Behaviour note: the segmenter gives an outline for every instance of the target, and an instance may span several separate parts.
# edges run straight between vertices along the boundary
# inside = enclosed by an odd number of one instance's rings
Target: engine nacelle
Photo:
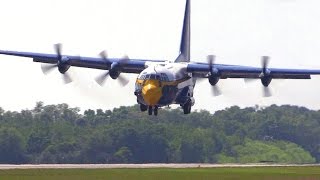
[[[70,65],[66,65],[68,64],[64,65],[58,66],[58,69],[61,74],[63,74],[67,72],[70,67]]]
[[[261,79],[261,83],[262,81],[263,86],[268,87],[272,80],[272,77],[268,76],[263,77]]]
[[[120,73],[120,72],[115,70],[111,70],[110,69],[109,74],[112,79],[117,79],[119,77]]]
[[[114,62],[113,64],[112,62],[109,72],[109,74],[112,79],[117,79],[119,76],[121,72],[120,70],[119,72],[120,64],[119,62]]]
[[[57,66],[58,64],[58,69],[61,74],[63,74],[67,72],[70,67],[69,63],[68,65],[69,58],[64,56],[64,57],[61,58],[61,60],[59,60]]]
[[[216,76],[209,76],[208,80],[209,78],[209,83],[213,86],[215,86],[218,82],[220,79],[220,77]]]

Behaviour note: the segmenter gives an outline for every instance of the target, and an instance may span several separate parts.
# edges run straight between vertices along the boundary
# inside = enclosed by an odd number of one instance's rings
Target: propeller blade
[[[54,45],[55,51],[58,56],[58,60],[59,58],[60,60],[62,55],[61,54],[62,44],[61,43],[58,43]]]
[[[263,97],[271,97],[272,95],[272,93],[269,87],[264,87],[263,85]]]
[[[95,78],[95,81],[101,86],[103,86],[105,83],[109,75],[109,71],[107,72],[102,74]]]
[[[99,54],[102,59],[106,61],[108,61],[107,58],[108,60],[108,56],[106,51],[105,50],[99,53]]]
[[[209,62],[210,71],[212,71],[213,66],[215,62],[215,56],[213,55],[208,55],[207,58],[208,64]]]
[[[263,74],[266,74],[267,69],[269,62],[270,57],[268,56],[262,56],[262,70]]]
[[[207,58],[208,63],[210,64],[214,64],[215,58],[215,56],[213,55],[208,55]]]
[[[51,72],[56,68],[59,66],[56,64],[41,64],[41,67],[43,74],[47,75],[47,74]]]
[[[120,85],[124,87],[125,86],[129,83],[129,80],[127,78],[120,74],[118,78],[117,79],[120,84]]]
[[[126,55],[122,57],[119,61],[120,64],[127,64],[130,60],[130,58]]]
[[[73,81],[69,73],[67,72],[63,74],[62,75],[62,79],[63,77],[64,84],[68,84],[72,82]]]
[[[220,89],[217,85],[216,85],[212,87],[212,90],[213,96],[218,96],[222,95],[222,93]]]

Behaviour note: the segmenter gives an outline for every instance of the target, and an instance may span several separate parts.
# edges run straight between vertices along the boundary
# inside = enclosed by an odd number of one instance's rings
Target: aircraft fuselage
[[[195,80],[192,76],[192,74],[188,74],[186,71],[187,64],[168,63],[164,64],[153,64],[149,66],[138,75],[135,85],[135,95],[137,96],[137,100],[140,105],[144,105],[150,107],[160,107],[169,105],[174,104],[179,104],[182,106],[189,102],[193,105],[194,103],[193,95],[193,91],[195,84]]]

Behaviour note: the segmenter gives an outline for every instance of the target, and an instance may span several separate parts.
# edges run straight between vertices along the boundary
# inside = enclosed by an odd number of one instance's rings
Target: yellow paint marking
[[[145,80],[144,84],[142,88],[142,96],[144,100],[147,104],[147,105],[152,106],[157,105],[162,95],[162,88],[161,88],[158,80]]]

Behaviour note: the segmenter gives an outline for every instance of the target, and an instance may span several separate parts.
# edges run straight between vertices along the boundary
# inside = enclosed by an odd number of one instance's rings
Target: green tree
[[[3,163],[22,163],[26,162],[26,158],[24,155],[25,151],[23,141],[23,139],[21,135],[16,129],[10,128],[1,128],[0,131],[0,162]]]

